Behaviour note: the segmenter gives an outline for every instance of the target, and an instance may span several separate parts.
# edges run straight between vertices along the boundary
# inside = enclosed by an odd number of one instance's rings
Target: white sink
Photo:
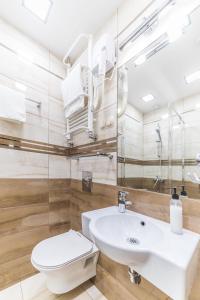
[[[124,213],[118,213],[118,207],[110,207],[93,211],[82,214],[82,224],[83,234],[92,239],[98,247],[102,253],[117,262],[132,267],[140,274],[168,295],[175,300],[187,300],[193,281],[195,275],[198,256],[198,251],[199,235],[188,230],[183,230],[183,235],[178,235],[171,232],[169,224],[128,210]]]
[[[162,230],[151,222],[143,219],[142,217],[126,213],[124,214],[115,214],[117,213],[109,215],[100,217],[91,221],[90,226],[90,231],[94,239],[96,244],[102,252],[117,262],[130,266],[142,263],[148,258],[150,251],[150,246],[158,244],[163,237],[163,233]]]

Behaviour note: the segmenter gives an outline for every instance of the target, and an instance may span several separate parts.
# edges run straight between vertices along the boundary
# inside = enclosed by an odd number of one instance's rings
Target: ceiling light
[[[200,103],[198,103],[195,105],[196,109],[199,109],[200,107]]]
[[[185,80],[187,84],[189,84],[195,81],[200,79],[200,70],[198,71],[197,71],[187,76],[185,76]]]
[[[136,66],[143,64],[147,59],[145,55],[140,55],[134,62]]]
[[[143,101],[145,102],[149,102],[153,100],[154,100],[154,96],[150,94],[148,95],[147,95],[143,97],[142,98]]]
[[[42,21],[45,23],[46,23],[51,9],[53,4],[53,1],[51,0],[22,0],[22,5],[32,13],[36,16]]]
[[[28,89],[27,88],[24,84],[17,82],[15,82],[15,87],[19,90],[24,92]]]
[[[174,125],[173,128],[175,130],[181,129],[180,128],[180,124],[176,124],[178,125]]]
[[[169,116],[169,114],[165,114],[161,116],[163,117],[162,118],[163,120],[168,118]]]

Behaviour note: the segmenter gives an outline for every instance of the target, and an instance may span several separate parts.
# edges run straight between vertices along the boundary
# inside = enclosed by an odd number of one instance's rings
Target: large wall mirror
[[[119,37],[118,99],[118,185],[164,193],[170,193],[170,188],[176,186],[181,190],[183,185],[190,198],[200,198],[200,5],[200,1],[186,0],[179,1],[155,1],[142,16],[127,28]]]

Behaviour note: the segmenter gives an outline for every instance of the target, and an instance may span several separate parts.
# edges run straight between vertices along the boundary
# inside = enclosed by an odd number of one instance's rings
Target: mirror
[[[180,191],[184,188],[190,198],[200,198],[200,30],[200,14],[199,1],[188,1],[163,1],[163,6],[158,7],[156,0],[150,10],[143,16],[128,28],[128,32],[119,38],[118,98],[118,185],[164,193],[171,193],[170,189],[176,185]],[[169,27],[173,24],[173,30]],[[184,12],[181,2],[185,8]]]

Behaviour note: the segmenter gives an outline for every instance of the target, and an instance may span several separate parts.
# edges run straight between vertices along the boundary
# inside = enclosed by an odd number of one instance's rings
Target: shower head
[[[155,130],[158,136],[158,142],[160,142],[161,144],[162,140],[160,131],[160,127],[159,122],[156,126]]]

